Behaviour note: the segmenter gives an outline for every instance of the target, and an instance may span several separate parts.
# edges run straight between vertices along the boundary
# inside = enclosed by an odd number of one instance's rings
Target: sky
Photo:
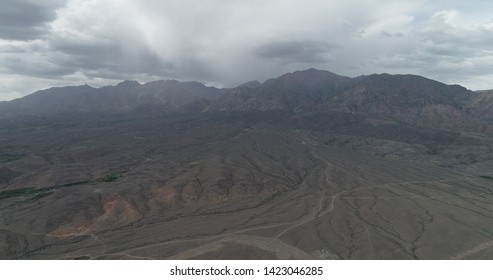
[[[449,84],[459,84],[473,90],[493,89],[493,1],[484,0],[351,0],[173,0],[2,0],[0,12],[0,100],[9,100],[24,96],[38,90],[56,86],[89,84],[96,87],[115,84],[123,80],[135,80],[142,82],[164,79],[195,80],[211,86],[232,87],[251,80],[260,81],[298,70],[315,68],[353,77],[375,73],[406,74],[417,74]]]

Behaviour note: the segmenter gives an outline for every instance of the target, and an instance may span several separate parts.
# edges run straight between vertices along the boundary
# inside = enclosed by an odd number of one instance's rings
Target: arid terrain
[[[49,115],[50,104],[36,106],[22,99],[1,104],[4,113],[0,128],[0,258],[5,259],[493,259],[493,146],[491,92],[469,92],[458,86],[448,86],[422,78],[385,75],[350,78],[311,69],[269,80],[264,83],[224,90],[207,89],[212,98],[183,100],[177,103],[155,101],[157,89],[152,88],[152,106],[142,102],[135,108],[120,110],[112,104],[94,112],[86,99],[84,108],[67,98]],[[62,112],[64,104],[72,104],[66,109],[83,108],[81,112]],[[173,87],[173,95],[179,95],[180,88]],[[91,93],[91,98],[95,98],[105,93]],[[126,90],[127,100],[133,90]],[[41,108],[39,112],[27,108]]]

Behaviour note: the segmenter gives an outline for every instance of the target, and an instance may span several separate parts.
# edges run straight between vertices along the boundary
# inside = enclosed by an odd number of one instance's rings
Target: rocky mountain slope
[[[386,74],[362,76],[353,79],[324,71],[311,69],[284,75],[278,78],[269,80],[256,89],[239,87],[224,94],[207,110],[234,111],[260,110],[264,111],[279,110],[297,113],[304,112],[317,112],[338,111],[369,116],[389,121],[397,121],[422,126],[463,131],[474,131],[478,132],[491,131],[492,127],[486,120],[485,116],[493,116],[488,108],[481,108],[485,104],[476,100],[488,98],[488,93],[479,94],[457,85],[447,85],[415,75],[392,75]],[[479,109],[483,114],[478,114]]]
[[[120,112],[145,111],[154,108],[167,112],[172,112],[184,105],[200,99],[213,99],[218,97],[220,93],[219,89],[212,87],[207,87],[200,83],[196,82],[180,82],[173,80],[166,81],[157,81],[144,84],[140,84],[134,81],[125,81],[115,86],[108,86],[100,88],[94,88],[87,85],[82,86],[53,88],[36,92],[32,94],[22,98],[0,104],[0,116],[17,115],[27,114],[34,115],[46,115],[60,113],[65,113]]]
[[[351,78],[313,69],[286,74],[263,83],[249,82],[232,89],[214,89],[195,82],[160,81],[143,84],[125,82],[113,87],[93,88],[86,86],[48,89],[14,101],[0,103],[0,259],[434,259],[493,259],[493,148],[491,92],[473,92],[459,86],[450,86],[418,76],[381,74]]]
[[[220,90],[197,82],[157,81],[144,84],[128,81],[112,86],[97,88],[87,86],[54,88],[38,92],[16,100],[0,103],[0,116],[25,115],[46,115],[59,113],[118,112],[136,112],[152,114],[175,113],[262,111],[282,111],[294,113],[321,113],[335,111],[363,115],[386,121],[393,121],[426,127],[462,131],[492,133],[493,129],[492,121],[493,117],[492,92],[474,92],[457,85],[448,85],[415,75],[400,75],[376,74],[351,78],[320,70],[309,69],[286,74],[263,82],[249,82],[234,88]]]

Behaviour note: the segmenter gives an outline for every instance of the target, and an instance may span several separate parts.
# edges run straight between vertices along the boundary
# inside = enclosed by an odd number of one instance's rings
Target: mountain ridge
[[[474,92],[458,85],[448,85],[422,76],[407,74],[375,74],[359,76],[353,78],[336,74],[332,72],[311,68],[309,69],[287,73],[275,78],[268,79],[262,83],[251,81],[234,88],[224,89],[209,87],[194,81],[182,82],[175,80],[160,80],[141,84],[136,81],[124,81],[114,86],[95,88],[87,85],[49,88],[12,101],[0,103],[0,116],[23,115],[46,115],[58,113],[86,113],[101,112],[110,113],[133,112],[156,114],[214,112],[227,111],[284,111],[294,113],[306,113],[336,111],[363,115],[422,126],[463,131],[484,132],[493,132],[493,126],[487,122],[493,118],[493,98],[489,91]]]
[[[124,81],[114,86],[104,86],[97,89],[87,85],[78,86],[58,87],[38,91],[24,97],[3,103],[2,113],[0,110],[0,115],[9,115],[38,114],[43,115],[57,113],[84,112],[88,113],[93,112],[128,112],[137,110],[143,106],[147,105],[160,106],[167,110],[171,110],[196,100],[203,98],[214,98],[221,93],[219,89],[212,87],[208,87],[198,82],[179,82],[175,80],[160,80],[141,84],[135,81]],[[21,112],[25,110],[28,112]]]

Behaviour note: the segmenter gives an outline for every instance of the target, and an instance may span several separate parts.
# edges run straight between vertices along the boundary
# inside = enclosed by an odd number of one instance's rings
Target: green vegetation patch
[[[46,192],[40,193],[34,196],[27,201],[32,202],[33,202],[45,197],[46,197],[54,193],[53,191],[50,191]]]
[[[56,190],[69,187],[91,183],[91,181],[81,181],[77,182],[60,185],[56,185],[43,188],[33,188],[35,187],[9,190],[1,191],[0,194],[0,200],[15,197],[33,197],[28,201],[34,201],[42,198],[47,196],[51,194]]]
[[[6,163],[15,161],[23,157],[19,155],[5,154],[0,154],[0,163]]]
[[[483,175],[478,176],[484,179],[493,180],[493,176]]]
[[[72,187],[80,185],[92,184],[100,182],[115,182],[121,177],[124,172],[114,172],[109,174],[102,178],[95,180],[87,180],[70,183],[59,185],[55,185],[47,187],[41,188],[36,188],[32,187],[0,191],[0,200],[15,197],[26,197],[30,198],[26,201],[30,202],[35,201],[50,195],[55,191],[59,189]]]
[[[42,189],[44,190],[55,190],[63,188],[71,187],[81,185],[88,184],[92,182],[93,181],[87,180],[83,181],[81,181],[70,183],[65,184],[61,185],[57,185],[45,188]]]
[[[98,180],[96,181],[101,182],[116,182],[122,175],[122,173],[120,172],[113,172]]]
[[[40,191],[35,188],[24,188],[20,189],[7,190],[0,192],[0,199],[6,199],[6,198],[22,196],[31,195],[36,193]]]

